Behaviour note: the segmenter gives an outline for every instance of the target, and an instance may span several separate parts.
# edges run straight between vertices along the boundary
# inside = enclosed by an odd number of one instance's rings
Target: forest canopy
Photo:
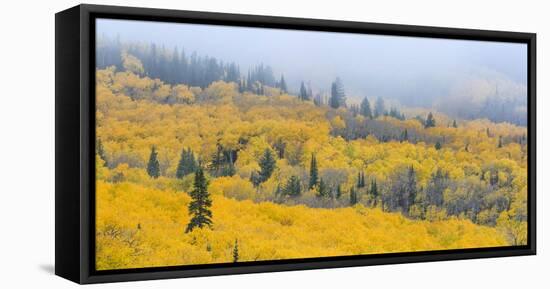
[[[527,243],[527,131],[525,127],[505,122],[496,123],[486,119],[463,119],[449,116],[435,109],[395,106],[385,98],[367,99],[357,103],[348,100],[344,79],[336,78],[329,84],[331,91],[325,95],[315,94],[305,81],[294,94],[287,86],[284,76],[275,77],[270,67],[262,64],[242,75],[239,65],[193,54],[188,59],[183,51],[174,50],[166,60],[154,55],[169,55],[155,46],[126,49],[114,60],[115,53],[99,52],[96,76],[97,269],[110,269],[263,260],[519,245]]]

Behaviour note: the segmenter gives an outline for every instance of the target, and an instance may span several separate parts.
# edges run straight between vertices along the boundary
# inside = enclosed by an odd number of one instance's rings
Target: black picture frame
[[[372,23],[232,14],[93,5],[83,4],[58,13],[55,17],[55,107],[56,111],[55,180],[56,185],[55,202],[55,274],[78,283],[93,283],[248,273],[358,266],[497,257],[531,255],[536,253],[536,33],[525,33]],[[528,245],[522,246],[383,254],[249,262],[226,264],[193,265],[100,271],[95,270],[95,75],[95,18],[106,18],[256,27],[389,35],[525,43],[528,47]]]

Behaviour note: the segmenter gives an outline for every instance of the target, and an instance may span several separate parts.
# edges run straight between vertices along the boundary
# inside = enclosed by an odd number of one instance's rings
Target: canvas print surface
[[[526,245],[527,237],[527,44],[206,25],[105,19],[96,20],[96,235],[96,270],[102,270],[293,259]]]

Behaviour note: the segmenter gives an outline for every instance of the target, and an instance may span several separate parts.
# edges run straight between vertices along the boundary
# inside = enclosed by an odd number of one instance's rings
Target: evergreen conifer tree
[[[425,122],[425,128],[435,127],[436,123],[434,118],[432,112],[429,112],[429,113]]]
[[[147,167],[147,172],[150,177],[154,178],[158,178],[160,175],[160,165],[158,159],[158,155],[156,151],[156,149],[153,145],[150,155]]]
[[[239,256],[238,241],[236,238],[235,241],[233,251],[233,261],[234,263],[238,262],[239,258]]]
[[[354,206],[358,202],[357,193],[354,187],[351,187],[350,192],[350,206]]]
[[[288,90],[286,82],[283,75],[281,75],[281,77],[279,85],[281,92],[286,93],[288,92]]]
[[[318,185],[317,188],[318,197],[325,198],[323,197],[328,197],[330,196],[330,192],[328,187],[327,185],[321,177]]]
[[[188,150],[183,149],[181,153],[180,158],[176,171],[176,177],[180,179],[189,174],[194,173],[197,168],[197,164],[195,159],[194,154],[190,148],[186,149]]]
[[[303,101],[308,99],[307,91],[303,81],[302,80],[300,87],[299,95],[299,99]]]
[[[275,168],[276,162],[274,157],[270,149],[266,148],[268,149],[265,149],[264,153],[259,162],[260,169],[259,176],[260,180],[259,178],[260,183],[264,182],[269,179]]]
[[[373,118],[372,112],[371,110],[370,103],[367,98],[368,97],[364,97],[360,105],[360,114],[365,117],[371,119]]]
[[[358,172],[357,183],[357,188],[361,188],[365,187],[365,185],[364,172],[360,171],[362,172]]]
[[[400,140],[402,141],[400,142],[408,141],[408,130],[406,129],[402,132],[401,136]]]
[[[291,196],[297,196],[301,195],[301,189],[302,191],[301,185],[301,181],[299,177],[292,175],[288,180],[284,190],[285,194]]]
[[[316,154],[312,154],[312,157],[310,165],[310,170],[309,189],[310,189],[314,188],[317,184],[319,180],[317,163],[315,155]]]
[[[376,179],[372,179],[370,188],[369,193],[373,201],[372,201],[374,206],[376,206],[377,202],[377,201],[379,194],[377,186]]]
[[[378,117],[383,115],[386,114],[386,110],[384,101],[380,96],[376,101],[375,103],[374,118],[378,118]]]
[[[332,83],[331,88],[331,95],[329,100],[329,104],[332,108],[336,109],[342,106],[345,106],[345,93],[344,89],[343,84],[340,78],[336,78],[336,80]]]
[[[259,174],[255,171],[252,171],[249,180],[253,185],[254,187],[258,187],[261,182]]]
[[[211,162],[209,166],[210,173],[215,176],[221,176],[222,173],[221,173],[225,163],[225,157],[223,153],[223,148],[222,146],[218,144],[217,147],[216,151],[213,153]]]
[[[185,149],[182,149],[182,151],[180,155],[180,159],[176,170],[176,177],[179,179],[183,178],[185,170],[186,155],[187,153]]]
[[[194,186],[193,190],[189,193],[192,199],[188,206],[189,214],[191,215],[191,219],[186,229],[186,233],[191,232],[195,228],[212,227],[212,213],[210,209],[212,205],[212,200],[210,199],[210,195],[207,189],[207,181],[202,168],[200,168],[195,172]]]

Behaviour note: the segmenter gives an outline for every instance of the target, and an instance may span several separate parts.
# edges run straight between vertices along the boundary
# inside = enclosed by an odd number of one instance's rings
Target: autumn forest
[[[307,75],[291,84],[284,71],[275,73],[270,65],[260,63],[245,69],[239,64],[196,53],[187,55],[183,49],[165,49],[154,44],[99,42],[96,57],[96,268],[100,270],[369,254],[520,245],[527,243],[527,128],[519,124],[485,118],[463,118],[440,111],[433,107],[403,105],[389,98],[352,95],[346,91],[346,78],[335,77],[321,90],[310,83]]]

